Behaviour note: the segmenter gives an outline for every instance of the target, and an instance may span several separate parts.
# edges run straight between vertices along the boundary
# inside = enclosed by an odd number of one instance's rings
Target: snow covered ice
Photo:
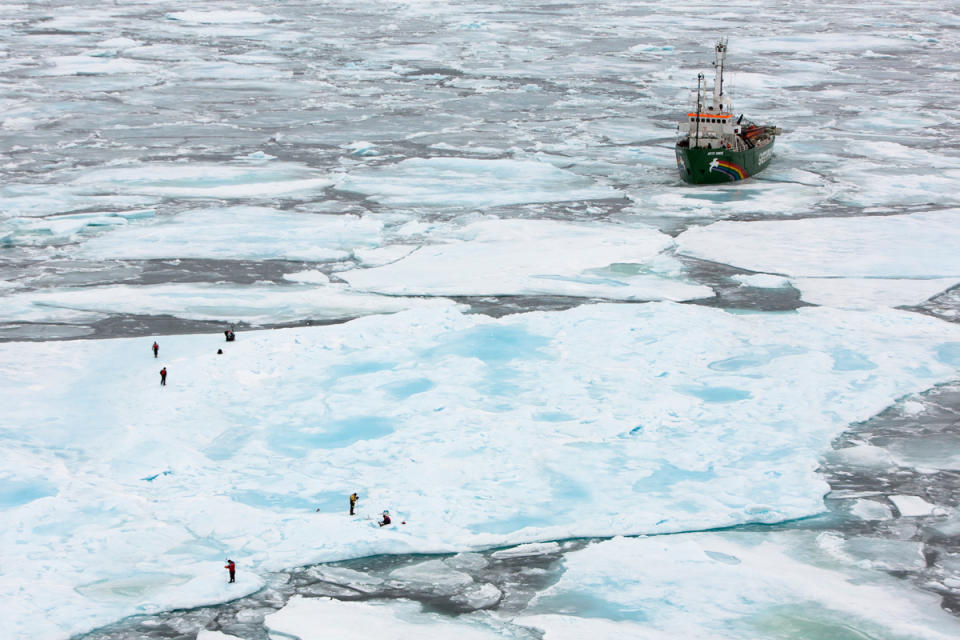
[[[51,0],[0,6],[0,601],[10,638],[66,638],[108,626],[122,638],[172,615],[178,637],[323,637],[322,633],[361,636],[500,638],[947,638],[960,636],[960,547],[956,544],[960,341],[960,200],[956,19],[948,8],[905,0],[863,12],[844,5],[746,2],[720,10],[711,3],[443,3],[143,2],[107,5]],[[697,73],[709,70],[711,44],[729,36],[730,92],[747,117],[784,127],[770,168],[743,183],[692,188],[679,182],[673,151],[674,129]],[[357,518],[347,517],[347,495],[361,493]],[[226,584],[227,557],[238,563],[237,583]],[[382,529],[375,521],[386,508],[395,520]]]
[[[640,306],[600,305],[492,319],[451,310],[411,311],[326,327],[245,333],[221,355],[213,353],[220,342],[204,335],[163,337],[160,360],[151,358],[142,339],[2,344],[7,457],[17,461],[5,474],[6,508],[15,509],[26,533],[10,532],[13,542],[29,552],[8,560],[3,581],[10,597],[25,588],[19,600],[30,621],[52,615],[45,593],[55,573],[64,586],[54,610],[80,628],[137,611],[216,601],[227,593],[214,563],[228,553],[241,565],[240,590],[254,589],[256,572],[368,553],[449,551],[573,537],[682,531],[797,518],[819,511],[826,487],[814,472],[820,454],[844,425],[870,417],[895,398],[953,378],[957,364],[936,356],[941,345],[960,342],[960,330],[935,319],[900,311],[856,312],[808,309],[792,314],[733,314],[710,308],[663,303]],[[346,519],[340,501],[356,486],[365,487],[360,520]],[[383,530],[369,525],[381,504],[407,523]],[[169,369],[167,386],[158,397],[157,361]],[[17,436],[13,425],[30,422],[32,429]],[[44,559],[61,556],[54,569]],[[112,362],[108,373],[97,362]]]

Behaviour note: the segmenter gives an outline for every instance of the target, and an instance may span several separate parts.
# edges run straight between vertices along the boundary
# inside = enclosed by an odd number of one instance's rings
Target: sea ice
[[[333,567],[320,565],[310,570],[311,576],[318,579],[345,586],[360,593],[368,593],[380,589],[382,585],[383,580],[362,572],[340,567]]]
[[[463,640],[509,640],[523,636],[507,635],[500,626],[464,622],[456,618],[423,612],[417,603],[399,600],[388,603],[372,602],[350,602],[324,598],[307,599],[298,596],[291,599],[283,609],[266,617],[265,623],[272,635],[298,638],[302,640],[323,640],[327,638],[346,640],[406,640],[410,638],[453,637]]]
[[[133,209],[138,210],[158,202],[159,198],[152,196],[120,195],[99,193],[93,194],[84,194],[75,189],[58,185],[8,184],[0,187],[0,221],[4,218],[40,217],[73,212],[79,216],[88,215],[91,210],[109,212],[122,215],[121,209]]]
[[[927,472],[934,470],[943,470],[956,471],[960,470],[960,437],[951,433],[925,434],[921,437],[908,436],[900,438],[891,438],[886,441],[885,445],[892,457],[900,466],[912,468]]]
[[[692,218],[704,217],[711,220],[740,216],[783,216],[803,214],[817,206],[825,196],[821,187],[795,183],[774,182],[766,178],[721,185],[701,185],[676,189],[664,189],[645,195],[643,203],[647,211],[653,211],[665,217]],[[777,269],[752,269],[777,273]]]
[[[889,506],[874,500],[866,499],[862,499],[856,501],[851,508],[851,513],[858,518],[869,521],[874,520],[886,520],[892,518],[892,512]]]
[[[341,284],[324,283],[313,277],[316,282],[286,285],[265,284],[235,285],[196,283],[145,285],[115,285],[19,291],[1,297],[0,322],[77,322],[92,321],[116,314],[169,315],[185,319],[226,323],[277,324],[315,320],[345,319],[373,313],[391,313],[420,306],[441,309],[455,304],[447,300],[395,297],[354,291]]]
[[[404,582],[408,588],[444,595],[450,595],[463,591],[473,584],[471,576],[465,573],[453,570],[441,560],[430,560],[397,569],[391,572],[390,577]]]
[[[617,538],[565,555],[566,570],[556,585],[539,594],[514,622],[544,631],[547,639],[576,638],[575,631],[593,636],[594,620],[602,638],[630,637],[656,639],[676,637],[773,640],[786,637],[808,638],[901,637],[947,640],[960,632],[958,620],[938,607],[938,595],[905,591],[900,581],[823,549],[813,534],[799,531],[761,534],[741,532],[696,534],[629,539]],[[916,553],[915,545],[907,553]]]
[[[958,377],[960,346],[957,325],[888,308],[918,303],[958,281],[956,212],[936,210],[957,204],[955,14],[911,2],[883,7],[870,19],[846,5],[761,3],[708,14],[665,3],[575,3],[513,7],[416,0],[399,3],[169,3],[0,3],[1,242],[7,246],[1,312],[26,327],[29,320],[83,322],[122,311],[271,322],[415,307],[334,326],[243,333],[229,345],[218,335],[160,336],[160,360],[144,339],[0,344],[0,590],[5,632],[17,638],[62,638],[123,616],[234,599],[259,589],[264,571],[371,554],[458,552],[529,542],[514,553],[557,553],[550,538],[669,532],[798,518],[820,511],[827,486],[815,470],[836,435],[906,395]],[[319,615],[347,637],[397,633],[420,637],[673,638],[958,637],[957,625],[936,600],[861,564],[873,547],[830,557],[830,539],[801,534],[735,532],[607,542],[570,557],[568,575],[525,616],[540,632],[474,613],[451,621],[409,604],[296,602],[272,619],[273,637],[320,635]],[[724,237],[724,223],[682,234],[680,244],[704,233],[707,259],[754,271],[739,281],[756,289],[786,280],[819,308],[786,313],[737,313],[680,304],[594,304],[567,311],[485,318],[441,301],[401,300],[349,291],[335,277],[349,260],[357,289],[432,295],[545,293],[626,300],[699,298],[673,254],[675,243],[638,225],[678,232],[723,218],[745,220]],[[679,183],[670,136],[692,80],[709,66],[709,34],[732,32],[729,85],[746,115],[785,127],[770,168],[746,183],[694,188]],[[204,279],[203,260],[339,261],[337,265],[290,265],[284,284],[66,287],[91,281],[136,282],[142,265],[114,261],[195,258],[168,271]],[[903,441],[888,449],[897,464],[951,464],[956,442],[940,437],[941,452]],[[479,209],[498,206],[502,215],[558,221],[511,239],[507,220],[472,238]],[[498,593],[478,580],[457,595],[468,606],[490,604]],[[916,545],[889,545],[890,567],[914,568]],[[776,228],[748,220],[840,214],[849,218],[790,222]],[[947,536],[960,530],[955,515],[922,521]],[[890,508],[861,499],[852,513],[890,518]],[[408,523],[380,529],[372,520],[388,506]],[[905,512],[938,512],[917,496],[897,496]],[[239,583],[226,585],[223,558],[239,560]],[[249,216],[215,202],[276,207]],[[362,493],[358,517],[346,516],[345,496]],[[482,561],[468,553],[443,561],[456,569]],[[942,318],[957,317],[950,295],[934,307]],[[887,461],[871,448],[856,448],[861,463]],[[157,219],[116,219],[150,207]],[[363,578],[342,572],[341,581],[362,588]],[[160,365],[170,371],[167,388],[157,384]],[[503,266],[466,249],[491,250]],[[417,253],[437,260],[430,272]]]
[[[491,556],[496,559],[514,558],[559,553],[561,549],[559,544],[555,542],[547,542],[543,543],[530,543],[518,545],[505,549],[494,552]]]
[[[837,556],[842,556],[847,563],[855,563],[861,567],[886,571],[918,571],[926,567],[926,561],[923,551],[924,543],[920,541],[891,539],[868,536],[857,536],[846,539],[834,534],[836,544],[829,543],[824,545],[825,550]]]
[[[334,182],[328,177],[303,165],[291,163],[265,163],[253,161],[245,164],[199,163],[146,163],[129,166],[96,169],[80,173],[69,184],[80,193],[98,193],[109,192],[178,198],[212,198],[233,199],[266,198],[297,194],[316,193]]]
[[[75,55],[71,56],[51,56],[45,60],[53,66],[42,68],[34,73],[38,75],[63,76],[74,75],[136,74],[145,74],[150,69],[145,63],[119,58],[108,58],[86,55]]]
[[[761,288],[783,288],[791,285],[790,280],[784,277],[765,274],[755,274],[753,275],[738,275],[732,276],[734,280],[745,286]]]
[[[40,217],[32,217],[0,219],[0,244],[7,246],[54,246],[80,241],[82,237],[104,232],[112,228],[126,225],[131,221],[155,216],[155,211],[151,209],[120,212],[101,212]]]
[[[217,631],[201,630],[197,635],[196,640],[239,640],[236,636],[227,634]]]
[[[489,583],[472,584],[452,597],[453,600],[470,609],[475,610],[492,607],[502,600],[503,594],[497,587]]]
[[[463,314],[450,307],[367,317],[337,325],[243,333],[232,344],[215,335],[159,336],[160,359],[149,353],[151,338],[0,344],[0,440],[10,501],[3,508],[0,598],[19,603],[7,622],[12,634],[61,637],[134,613],[224,600],[257,589],[259,572],[365,555],[467,550],[578,537],[677,532],[751,522],[776,522],[820,512],[828,488],[816,471],[823,451],[848,424],[868,418],[898,398],[957,376],[957,364],[933,356],[947,341],[960,342],[960,328],[930,317],[894,310],[857,312],[808,307],[789,314],[732,314],[715,308],[667,303],[601,304],[499,318]],[[407,523],[380,529],[372,520],[385,508]],[[357,489],[362,496],[357,518],[346,516],[345,496]],[[238,584],[224,584],[224,557],[238,561]],[[552,553],[555,543],[506,553]],[[159,387],[159,367],[168,368],[167,387]]]
[[[361,193],[380,203],[396,206],[429,206],[488,207],[512,204],[622,198],[623,194],[611,188],[595,184],[591,179],[539,162],[520,160],[497,159],[441,158],[410,158],[397,164],[365,169],[355,169],[336,183],[339,190]]]
[[[896,506],[902,517],[913,517],[933,515],[936,511],[937,507],[918,496],[912,495],[892,495],[888,498]]]
[[[244,206],[195,210],[115,228],[111,232],[86,240],[76,251],[81,257],[97,259],[163,259],[186,258],[247,260],[285,259],[289,260],[334,261],[349,258],[354,248],[375,247],[381,243],[382,223],[372,217],[285,212],[263,207]]]
[[[680,264],[661,255],[674,244],[670,237],[653,229],[543,221],[485,219],[442,234],[434,231],[434,242],[382,266],[348,271],[336,274],[356,289],[394,295],[519,295],[546,294],[593,297],[623,300],[691,299],[713,297],[711,288],[683,282]]]
[[[890,468],[895,466],[894,459],[886,448],[867,445],[856,445],[858,446],[846,447],[832,450],[827,455],[831,458],[839,460],[846,466],[873,468]]]
[[[257,24],[268,22],[271,18],[263,13],[253,10],[218,10],[212,11],[190,10],[166,13],[166,19],[201,24],[232,24],[253,23]]]
[[[801,292],[801,298],[808,303],[847,309],[864,309],[880,306],[912,306],[917,305],[954,286],[960,281],[959,277],[943,278],[904,279],[900,278],[857,278],[830,277],[826,278],[789,278],[790,283]]]
[[[678,251],[683,254],[733,265],[755,271],[800,277],[895,278],[913,278],[960,277],[960,252],[952,250],[960,241],[960,209],[903,215],[832,218],[814,218],[786,221],[735,222],[725,221],[688,230],[678,237]]]

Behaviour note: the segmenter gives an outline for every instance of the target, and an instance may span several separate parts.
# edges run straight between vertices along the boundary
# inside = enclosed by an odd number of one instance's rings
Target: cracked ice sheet
[[[543,163],[532,161],[503,159],[494,160],[444,157],[407,159],[396,164],[352,171],[336,184],[337,189],[364,194],[374,201],[391,206],[474,207],[487,207],[514,204],[624,198],[624,193],[596,183],[589,178]]]
[[[487,219],[445,232],[434,232],[431,237],[443,243],[424,245],[392,263],[337,273],[355,289],[395,295],[563,295],[625,300],[684,300],[713,297],[712,288],[684,283],[682,268],[677,261],[662,253],[673,246],[673,239],[655,229],[620,226],[579,224],[549,221]],[[371,259],[377,259],[380,251],[372,251]]]
[[[109,232],[88,240],[79,247],[77,255],[92,259],[168,259],[177,258],[265,260],[278,259],[320,261],[336,261],[348,258],[356,247],[376,247],[381,241],[382,222],[371,217],[284,212],[262,207],[231,207],[190,211],[114,228]]]
[[[258,325],[291,323],[307,320],[336,320],[377,313],[392,313],[416,307],[444,308],[455,304],[445,299],[402,298],[352,291],[340,284],[259,285],[185,284],[119,285],[55,289],[14,293],[0,297],[0,322],[72,322],[94,321],[112,314],[168,315],[184,319]]]
[[[836,551],[837,536],[799,531],[763,533],[710,533],[605,541],[565,555],[565,572],[557,584],[537,596],[514,622],[545,631],[544,640],[573,640],[588,636],[601,640],[628,637],[649,640],[683,637],[721,640],[803,638],[810,640],[854,637],[947,640],[960,635],[960,621],[940,608],[938,595],[905,589],[902,581],[865,567],[870,558],[861,560]]]
[[[875,216],[748,222],[723,221],[684,232],[676,239],[678,253],[754,271],[781,274],[810,296],[808,302],[857,307],[885,304],[903,305],[916,304],[949,287],[960,278],[960,253],[955,250],[960,244],[960,209],[891,216]]]
[[[261,571],[374,554],[458,551],[585,536],[676,532],[801,517],[821,511],[828,487],[816,471],[822,453],[850,423],[868,418],[901,397],[957,377],[960,328],[926,316],[897,311],[855,312],[810,307],[786,314],[732,314],[713,308],[667,303],[641,305],[592,305],[561,312],[520,314],[499,319],[432,309],[369,317],[337,325],[244,333],[232,344],[209,335],[160,336],[160,359],[149,355],[151,338],[0,344],[0,452],[3,458],[0,599],[18,604],[6,618],[14,636],[62,637],[132,614],[227,600],[259,589]],[[222,578],[225,556],[239,562],[238,585],[227,585]],[[356,489],[362,495],[357,519],[345,516],[345,496]],[[372,520],[385,508],[403,523],[380,529]],[[168,387],[158,387],[159,366],[168,369]]]

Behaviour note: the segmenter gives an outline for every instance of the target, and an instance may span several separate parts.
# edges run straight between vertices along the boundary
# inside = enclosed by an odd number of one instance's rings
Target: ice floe
[[[129,614],[224,600],[257,590],[260,571],[378,553],[456,551],[586,536],[683,531],[749,522],[775,522],[819,512],[827,486],[816,473],[821,454],[849,423],[866,419],[902,396],[956,377],[958,363],[936,353],[960,341],[960,329],[928,316],[896,311],[852,312],[810,307],[790,314],[730,314],[718,309],[668,303],[596,305],[494,319],[435,308],[364,318],[340,325],[243,333],[231,344],[216,335],[160,336],[160,359],[149,353],[150,339],[0,344],[0,430],[8,497],[0,597],[19,602],[8,622],[14,634],[67,635]],[[357,518],[346,516],[345,496],[357,489],[362,495]],[[238,562],[238,584],[224,584],[224,557]],[[465,597],[490,602],[497,594],[463,585]],[[383,508],[395,513],[395,524],[381,529],[374,520]],[[551,544],[510,551],[514,553],[552,553]],[[159,367],[168,369],[167,386],[159,387]],[[424,573],[425,589],[436,581]]]
[[[960,241],[960,210],[943,211],[903,215],[830,218],[810,218],[801,220],[744,222],[723,221],[684,232],[677,239],[679,252],[756,271],[800,277],[849,277],[928,278],[960,276],[960,253],[953,249]]]
[[[160,163],[96,169],[80,174],[71,181],[72,187],[87,192],[109,192],[183,198],[218,198],[222,199],[281,196],[309,192],[316,193],[333,182],[330,178],[302,165],[290,163],[273,163],[265,164],[257,162],[243,165],[196,163]]]
[[[337,261],[349,258],[354,248],[378,246],[381,241],[382,222],[372,217],[285,212],[267,208],[246,206],[202,209],[185,212],[172,216],[158,217],[145,223],[116,228],[109,233],[87,240],[76,251],[82,257],[101,259],[164,259],[185,258],[249,260],[265,260],[276,259],[318,261]]]
[[[71,56],[53,56],[45,60],[51,65],[35,72],[39,75],[62,76],[77,75],[143,74],[149,70],[148,65],[137,61],[119,58],[113,58],[90,55],[75,55]]]
[[[8,246],[50,246],[80,241],[84,235],[90,235],[103,232],[113,228],[126,225],[130,221],[153,217],[156,210],[146,209],[118,212],[103,212],[81,213],[42,217],[0,218],[0,245]]]
[[[825,540],[807,532],[759,534],[746,532],[611,540],[566,555],[566,571],[557,584],[538,596],[514,622],[541,630],[549,640],[570,640],[581,637],[658,639],[677,636],[733,640],[747,637],[768,640],[783,637],[784,630],[803,638],[900,637],[946,640],[957,635],[960,623],[937,605],[938,595],[906,592],[898,580],[866,567],[855,555],[862,553],[833,538]],[[917,566],[917,543],[877,541],[903,559],[896,566]],[[836,544],[847,553],[837,554]]]
[[[166,19],[191,23],[204,24],[228,24],[259,23],[268,22],[271,18],[267,15],[255,10],[217,10],[213,11],[191,10],[172,12],[165,14]]]
[[[365,169],[355,169],[337,182],[337,188],[346,191],[361,193],[377,202],[394,206],[422,206],[487,207],[513,204],[620,198],[624,197],[622,193],[611,188],[597,184],[589,178],[541,162],[502,159],[498,160],[459,158],[419,158],[404,160],[400,163]]]
[[[960,254],[952,249],[960,240],[960,211],[949,210],[905,215],[807,219],[784,221],[733,222],[723,221],[686,231],[677,238],[678,253],[761,272],[780,274],[801,291],[803,299],[811,303],[853,308],[918,304],[955,284],[960,278]]]
[[[936,506],[928,502],[921,497],[913,495],[893,495],[888,498],[897,508],[901,516],[908,517],[926,516],[934,514],[936,510]]]
[[[424,613],[418,604],[410,601],[378,602],[349,602],[326,598],[310,598],[294,597],[282,610],[267,617],[265,622],[268,629],[279,636],[294,637],[304,640],[321,640],[332,637],[342,640],[369,640],[372,636],[382,640],[403,640],[416,637],[456,637],[463,640],[504,640],[505,634],[501,627],[490,620],[485,624],[467,622],[433,613]]]
[[[709,288],[684,282],[681,265],[662,253],[673,246],[672,238],[653,229],[622,226],[579,224],[548,221],[486,219],[442,233],[433,232],[434,242],[381,266],[346,271],[337,274],[356,289],[396,295],[520,295],[545,294],[593,297],[622,300],[683,300],[712,297],[713,291]]]
[[[949,278],[917,278],[909,279],[887,278],[792,278],[788,281],[801,292],[802,299],[808,303],[841,308],[867,308],[879,306],[909,306],[918,305],[957,284],[960,280],[960,276]]]
[[[143,285],[112,285],[54,289],[26,292],[16,291],[0,298],[3,303],[0,318],[1,322],[90,322],[112,315],[168,315],[191,320],[222,322],[226,324],[245,323],[256,325],[344,319],[370,314],[391,313],[415,307],[440,309],[454,304],[446,300],[393,297],[353,291],[342,285],[324,283],[316,276],[310,276],[300,285],[274,285],[269,283],[250,285],[229,285],[208,283]]]

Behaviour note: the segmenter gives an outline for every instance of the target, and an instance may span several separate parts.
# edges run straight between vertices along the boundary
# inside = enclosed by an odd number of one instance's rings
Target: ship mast
[[[696,119],[696,123],[695,146],[699,147],[699,135],[701,115],[701,103],[702,91],[701,87],[703,83],[704,77],[701,72],[698,76],[697,99]]]
[[[725,41],[721,40],[715,46],[715,60],[714,64],[715,70],[715,76],[713,96],[713,101],[714,107],[720,111],[724,111],[723,104],[723,68],[727,51],[727,46]]]

